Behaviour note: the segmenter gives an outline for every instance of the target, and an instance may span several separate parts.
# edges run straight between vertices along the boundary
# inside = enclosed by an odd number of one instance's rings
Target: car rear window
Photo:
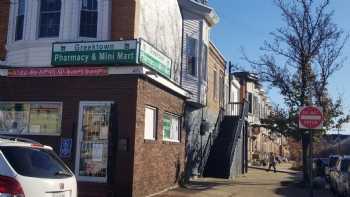
[[[329,161],[329,165],[330,167],[334,167],[336,164],[338,160],[338,157],[331,157]]]
[[[23,147],[0,147],[0,149],[10,164],[17,173],[23,176],[39,178],[57,178],[57,179],[70,177],[73,176],[72,174],[65,165],[58,157],[53,151],[44,149],[37,148]]]
[[[342,159],[341,166],[341,171],[343,172],[347,172],[349,168],[350,163],[350,159],[344,159],[343,161]]]

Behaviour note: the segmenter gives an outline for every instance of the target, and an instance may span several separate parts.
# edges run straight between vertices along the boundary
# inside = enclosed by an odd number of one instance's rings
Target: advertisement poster
[[[99,162],[103,161],[103,144],[93,144],[92,151],[92,161],[96,161]]]

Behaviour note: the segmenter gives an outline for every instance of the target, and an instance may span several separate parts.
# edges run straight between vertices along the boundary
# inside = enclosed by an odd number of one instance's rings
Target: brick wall
[[[118,39],[122,38],[125,40],[129,39],[133,39],[137,37],[137,25],[139,12],[138,14],[139,7],[138,4],[139,4],[137,0],[112,0],[112,16],[111,39],[114,40],[120,40]]]
[[[8,0],[0,0],[0,60],[4,60],[6,56],[6,49],[5,49],[8,26],[9,13],[10,5],[10,1]]]
[[[146,80],[139,79],[138,87],[137,110],[136,116],[135,145],[134,162],[133,197],[146,196],[158,192],[177,184],[180,175],[184,168],[185,135],[184,128],[181,129],[181,143],[176,143],[164,142],[162,128],[163,130],[163,116],[164,112],[170,112],[179,115],[183,115],[183,108],[184,100],[177,96],[168,92]],[[145,106],[147,105],[157,108],[157,139],[154,141],[144,141],[144,122]]]
[[[117,133],[119,139],[128,139],[132,142],[135,128],[136,94],[137,76],[109,76],[107,77],[68,77],[46,78],[6,78],[0,77],[0,101],[50,101],[63,103],[62,122],[62,137],[69,138],[73,138],[73,145],[72,156],[64,160],[70,168],[74,171],[76,141],[76,133],[79,114],[79,101],[114,101],[117,109],[116,120],[118,126],[116,131],[111,131]],[[108,184],[96,183],[80,182],[78,186],[79,192],[79,197],[101,197],[120,196],[126,197],[131,196],[132,191],[132,166],[133,148],[131,145],[128,151],[120,150],[111,152],[110,157],[115,160],[115,165],[110,169],[112,181]],[[57,153],[59,152],[60,136],[24,136],[52,146]],[[110,141],[113,146],[116,150],[117,141]]]

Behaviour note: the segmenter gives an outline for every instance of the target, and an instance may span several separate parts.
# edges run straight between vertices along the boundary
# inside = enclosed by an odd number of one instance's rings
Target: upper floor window
[[[219,81],[219,102],[221,107],[225,106],[224,105],[225,90],[225,86],[224,73],[222,72],[220,72]]]
[[[207,75],[208,59],[208,46],[205,44],[203,44],[202,47],[202,78],[205,82],[207,79]]]
[[[80,36],[83,37],[87,37],[96,38],[97,36],[97,31],[98,13],[98,9],[97,0],[82,0],[82,6],[80,20]]]
[[[16,20],[16,21],[15,40],[22,40],[23,38],[24,25],[25,7],[25,0],[19,0],[18,3],[17,13]]]
[[[218,75],[216,70],[214,70],[213,73],[213,99],[216,100],[218,99]]]
[[[188,37],[187,42],[187,73],[193,76],[196,76],[197,69],[196,64],[197,66],[197,58],[196,53],[197,43],[198,43],[197,39],[190,37]]]
[[[248,97],[249,109],[249,113],[253,113],[253,94],[250,92],[248,92]]]
[[[59,35],[60,25],[61,5],[61,0],[41,0],[40,11],[39,37],[41,38],[46,37],[58,37]]]

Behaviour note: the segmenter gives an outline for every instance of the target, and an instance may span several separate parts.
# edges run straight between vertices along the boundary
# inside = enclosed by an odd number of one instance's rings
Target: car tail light
[[[31,144],[31,147],[36,148],[43,148],[45,146],[41,144]]]
[[[25,197],[21,185],[14,179],[10,177],[2,176],[0,176],[0,196],[5,195],[3,196],[16,197]]]

